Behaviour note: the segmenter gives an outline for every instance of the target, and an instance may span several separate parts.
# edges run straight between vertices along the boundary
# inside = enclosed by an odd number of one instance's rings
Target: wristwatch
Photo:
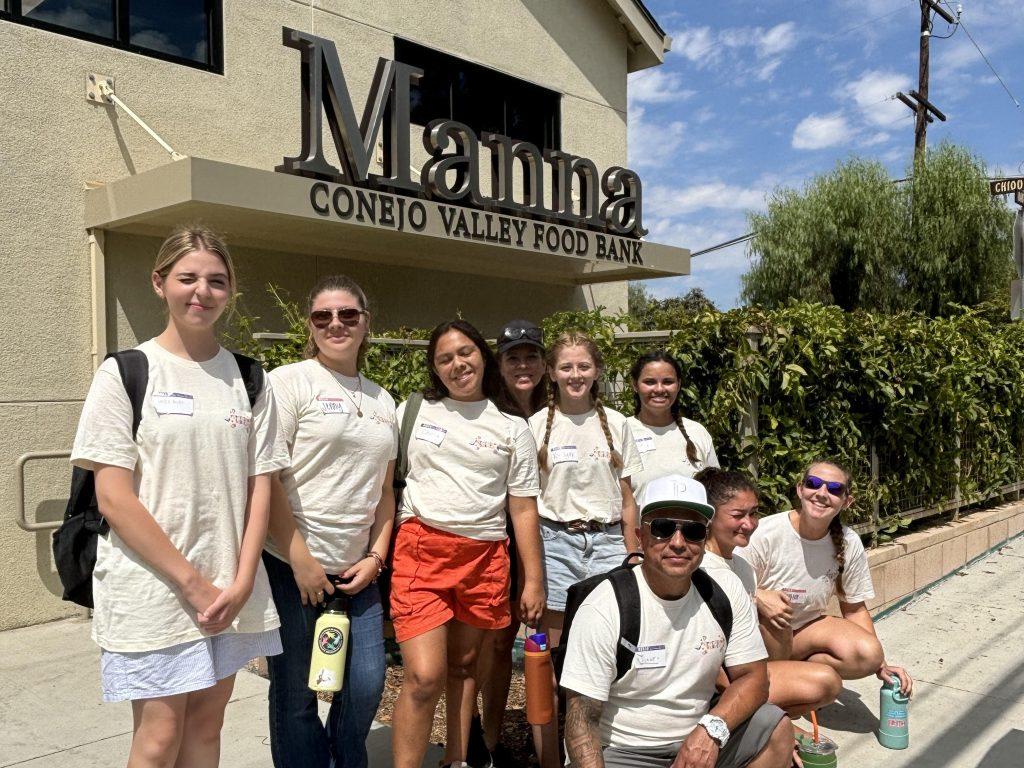
[[[722,718],[709,714],[705,714],[699,721],[699,725],[703,726],[709,735],[717,744],[720,749],[724,748],[730,737],[730,732],[726,723]]]

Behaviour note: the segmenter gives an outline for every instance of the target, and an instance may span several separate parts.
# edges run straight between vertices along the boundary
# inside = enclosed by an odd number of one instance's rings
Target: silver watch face
[[[729,737],[729,730],[724,720],[716,716],[710,715],[702,720],[702,723],[712,738],[721,745]]]

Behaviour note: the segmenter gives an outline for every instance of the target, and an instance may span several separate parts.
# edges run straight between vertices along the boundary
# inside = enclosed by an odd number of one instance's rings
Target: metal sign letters
[[[624,238],[640,238],[648,232],[642,226],[642,184],[637,172],[615,165],[601,175],[592,160],[560,151],[545,149],[492,132],[483,132],[479,137],[466,125],[450,119],[434,119],[424,128],[423,143],[430,157],[417,176],[410,166],[410,88],[424,76],[422,70],[381,57],[360,122],[357,118],[334,42],[284,26],[283,44],[302,52],[302,146],[297,156],[284,158],[276,170],[333,182],[423,196],[440,204],[453,203],[607,233]],[[386,116],[389,120],[383,174],[370,174],[371,157]],[[324,115],[342,167],[335,167],[325,158],[323,149]],[[491,189],[482,190],[479,168],[483,152],[490,152]],[[522,202],[513,199],[513,172],[519,162],[525,187]],[[550,172],[551,202],[545,205],[543,175]],[[325,188],[314,188],[317,204],[325,207]]]

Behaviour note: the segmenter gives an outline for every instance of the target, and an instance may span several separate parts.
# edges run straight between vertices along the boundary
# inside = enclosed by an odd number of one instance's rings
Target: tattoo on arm
[[[573,768],[604,768],[604,764],[598,727],[604,703],[573,692],[567,692],[567,710],[565,718],[565,739],[568,755]]]

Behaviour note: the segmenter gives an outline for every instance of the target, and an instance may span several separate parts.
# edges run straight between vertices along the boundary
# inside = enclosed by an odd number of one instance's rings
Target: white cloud
[[[848,142],[853,136],[854,132],[848,123],[847,119],[840,111],[825,115],[812,114],[805,118],[796,126],[792,138],[792,146],[796,149],[806,149],[811,150],[832,147]]]
[[[721,181],[712,181],[704,183],[680,188],[657,186],[649,188],[646,195],[648,204],[652,210],[663,216],[675,216],[703,209],[745,210],[763,207],[764,190],[727,184]]]
[[[633,106],[629,109],[627,126],[628,144],[628,158],[630,167],[635,169],[662,163],[670,159],[682,142],[685,131],[685,124],[679,120],[660,123],[645,119],[646,109],[639,106]]]
[[[865,122],[876,127],[884,127],[908,113],[906,105],[892,98],[897,91],[907,92],[911,87],[911,80],[908,75],[895,72],[872,70],[863,73],[859,78],[844,85],[840,90],[840,98],[848,98],[856,104]]]
[[[757,43],[758,55],[762,57],[776,56],[786,52],[795,46],[797,41],[796,26],[792,21],[779,24],[761,33]]]
[[[654,103],[677,102],[687,100],[696,94],[695,90],[682,88],[682,78],[680,74],[667,71],[657,68],[650,68],[628,76],[628,99],[630,103]]]
[[[689,61],[695,64],[700,68],[711,62],[718,54],[718,47],[711,29],[706,26],[688,28],[672,33],[672,52],[681,55]]]
[[[672,34],[673,41],[672,52],[680,55],[700,68],[722,60],[725,53],[735,53],[749,48],[760,61],[779,58],[795,46],[799,38],[795,22],[787,21],[767,29],[763,27],[731,27],[715,31],[706,26],[686,28]],[[729,59],[735,60],[730,54]]]

